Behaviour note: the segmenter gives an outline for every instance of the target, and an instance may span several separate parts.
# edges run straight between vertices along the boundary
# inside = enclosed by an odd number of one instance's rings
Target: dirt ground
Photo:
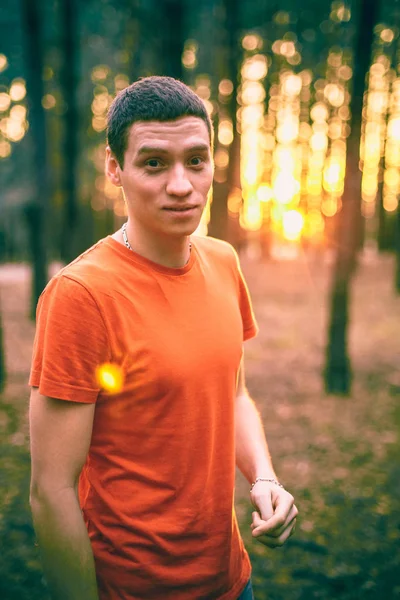
[[[246,343],[246,376],[248,388],[262,415],[272,456],[278,476],[295,497],[300,513],[296,533],[284,548],[272,551],[251,540],[249,525],[251,509],[248,498],[248,484],[238,473],[237,488],[237,511],[242,533],[253,563],[253,579],[256,600],[363,599],[400,599],[400,297],[394,294],[394,262],[391,256],[365,256],[353,283],[349,344],[354,378],[351,396],[345,397],[328,396],[324,393],[322,377],[326,339],[330,270],[329,261],[298,259],[293,261],[265,262],[242,256],[242,265],[251,293],[260,331],[258,337]],[[27,381],[35,326],[27,319],[30,271],[23,265],[0,265],[0,300],[3,317],[8,381],[5,391],[0,397],[0,439],[2,450],[0,467],[0,543],[2,554],[0,565],[0,597],[4,600],[46,600],[27,503],[29,465],[26,417],[28,398]]]

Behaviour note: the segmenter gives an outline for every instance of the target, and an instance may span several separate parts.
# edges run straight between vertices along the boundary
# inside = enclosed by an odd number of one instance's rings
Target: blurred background
[[[400,0],[245,0],[35,0],[0,5],[0,529],[0,597],[6,600],[47,600],[28,505],[29,473],[27,410],[29,391],[27,385],[34,332],[33,318],[37,299],[51,275],[96,241],[119,228],[126,218],[123,196],[104,176],[106,113],[114,95],[139,77],[156,74],[169,75],[185,81],[204,101],[215,126],[215,175],[210,201],[197,233],[226,239],[238,249],[260,327],[260,335],[247,344],[247,384],[262,414],[277,473],[294,495],[301,512],[297,533],[283,550],[269,551],[251,541],[248,487],[238,473],[237,510],[242,531],[253,562],[256,599],[400,599],[400,406]]]

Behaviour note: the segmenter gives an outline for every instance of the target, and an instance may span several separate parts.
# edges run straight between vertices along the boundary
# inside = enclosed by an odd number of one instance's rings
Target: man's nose
[[[170,172],[166,190],[169,195],[175,196],[184,197],[191,193],[193,189],[192,185],[188,177],[188,175],[183,165],[176,165]]]

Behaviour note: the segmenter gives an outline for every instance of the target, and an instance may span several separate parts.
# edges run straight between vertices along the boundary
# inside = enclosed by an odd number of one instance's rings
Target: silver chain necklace
[[[122,233],[124,242],[127,248],[133,252],[134,252],[128,240],[127,234],[126,231],[127,223],[125,222],[122,226]],[[190,241],[189,244],[189,252],[191,252],[192,245]]]

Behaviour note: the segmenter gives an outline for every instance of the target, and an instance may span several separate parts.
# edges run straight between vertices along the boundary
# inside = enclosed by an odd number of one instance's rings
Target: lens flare
[[[121,367],[115,364],[109,363],[105,363],[96,368],[96,380],[100,388],[109,393],[110,394],[116,394],[122,391],[124,380],[124,376]]]

